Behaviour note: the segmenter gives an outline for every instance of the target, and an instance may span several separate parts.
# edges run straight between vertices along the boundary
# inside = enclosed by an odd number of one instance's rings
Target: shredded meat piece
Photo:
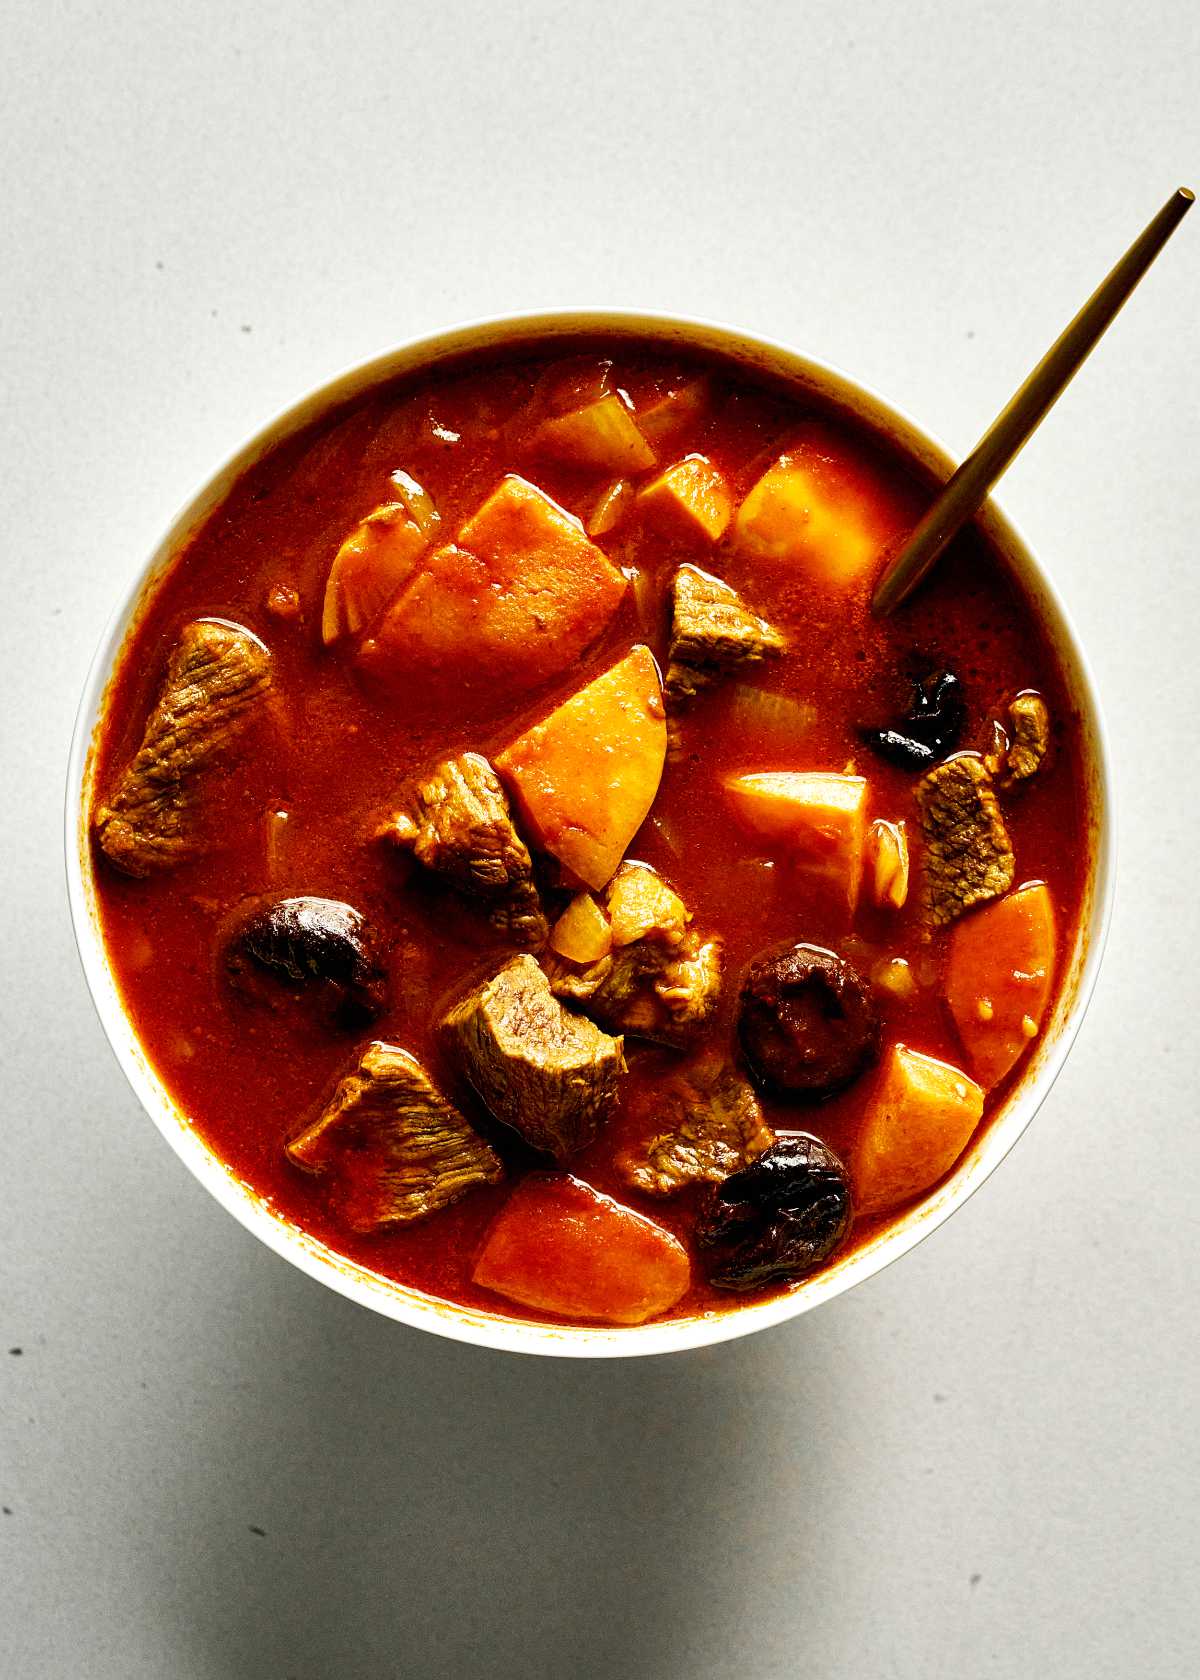
[[[288,1158],[304,1170],[332,1178],[331,1204],[350,1229],[364,1233],[413,1222],[457,1201],[478,1185],[497,1183],[504,1173],[497,1155],[433,1084],[419,1062],[405,1049],[378,1040],[367,1047],[353,1072],[343,1078],[321,1115],[287,1145]]]
[[[533,1147],[563,1158],[591,1141],[600,1122],[610,1114],[617,1100],[619,1076],[626,1070],[621,1039],[603,1032],[591,1021],[567,1011],[552,993],[546,976],[531,955],[514,957],[491,979],[477,987],[450,1010],[443,1022],[443,1030],[460,1055],[468,1080],[494,1116],[520,1133]]]
[[[659,1130],[640,1147],[622,1154],[615,1165],[630,1187],[648,1194],[669,1195],[696,1181],[722,1182],[732,1173],[748,1165],[775,1142],[774,1134],[764,1121],[758,1101],[748,1083],[720,1058],[708,1054],[661,1084],[654,1093],[654,1118]]]
[[[683,565],[676,572],[672,588],[672,620],[665,690],[668,699],[678,704],[685,702],[714,679],[760,661],[784,648],[784,637],[770,623],[753,613],[733,587],[692,565]]]
[[[534,879],[531,856],[512,819],[509,803],[492,765],[481,755],[469,752],[444,761],[411,789],[405,806],[388,819],[381,833],[412,852],[420,863],[444,876],[459,892],[488,903],[491,923],[520,944],[539,948],[548,937],[548,925]]]
[[[678,1047],[689,1042],[710,1021],[719,1001],[721,981],[720,941],[714,938],[702,940],[686,927],[690,917],[680,897],[646,864],[625,862],[605,890],[605,906],[612,925],[613,950],[584,967],[550,952],[543,962],[555,995],[575,1002],[608,1029]]]
[[[925,872],[931,918],[935,925],[945,926],[973,905],[999,897],[1012,887],[1016,865],[1010,841],[985,765],[974,755],[961,754],[926,772],[915,788],[925,839]]]
[[[251,707],[270,685],[270,654],[258,638],[242,627],[217,620],[198,620],[185,627],[170,657],[161,692],[145,724],[141,747],[118,779],[109,801],[98,806],[93,820],[98,842],[114,866],[138,878],[175,866],[204,849],[199,820],[204,773],[230,748],[249,720]]]

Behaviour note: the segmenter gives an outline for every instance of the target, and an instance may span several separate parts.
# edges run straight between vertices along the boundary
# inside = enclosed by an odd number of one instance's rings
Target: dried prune
[[[848,1085],[877,1058],[881,1028],[870,985],[849,962],[828,950],[807,943],[760,955],[745,973],[740,995],[738,1035],[750,1071],[759,1085],[781,1096],[821,1101]]]
[[[838,1156],[816,1137],[803,1134],[776,1143],[750,1166],[730,1176],[706,1197],[694,1231],[698,1248],[709,1253],[708,1278],[715,1287],[743,1292],[779,1280],[800,1278],[825,1262],[844,1241],[852,1221],[852,1206],[847,1172]]]
[[[908,712],[896,727],[861,730],[861,739],[886,760],[906,769],[924,770],[956,749],[961,736],[965,720],[965,705],[960,680],[950,670],[938,670],[921,679],[912,679],[912,702]]]
[[[270,1001],[260,985],[264,978],[292,992],[315,990],[330,1001],[336,1020],[351,1027],[373,1020],[386,1008],[386,977],[376,957],[374,933],[363,914],[344,902],[308,896],[274,900],[243,915],[225,946],[225,964],[231,980],[246,994]]]

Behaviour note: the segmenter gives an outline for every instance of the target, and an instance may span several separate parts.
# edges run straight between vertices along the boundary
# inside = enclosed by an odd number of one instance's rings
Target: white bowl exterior
[[[66,862],[71,915],[84,972],[107,1037],[141,1104],[176,1153],[220,1204],[269,1247],[317,1280],[392,1319],[464,1342],[515,1352],[576,1357],[627,1356],[683,1350],[739,1337],[795,1317],[877,1272],[938,1227],[994,1170],[1032,1120],[1066,1058],[1094,989],[1111,912],[1115,861],[1111,771],[1099,706],[1088,664],[1060,599],[1026,543],[992,499],[977,520],[1007,559],[1040,609],[1081,717],[1088,773],[1093,873],[1058,1002],[1019,1086],[945,1183],[928,1199],[817,1277],[778,1297],[722,1312],[631,1328],[575,1327],[536,1324],[462,1308],[386,1280],[331,1250],[287,1220],[225,1166],[181,1112],[139,1044],[106,958],[98,913],[87,822],[94,737],[122,648],[158,580],[188,535],[200,526],[241,474],[272,447],[333,406],[386,379],[470,351],[530,339],[613,332],[711,349],[798,383],[877,429],[941,480],[955,463],[911,418],[840,371],[783,346],[712,323],[658,314],[594,309],[501,317],[460,326],[370,359],[330,381],[255,434],[187,503],[132,584],[102,638],[87,678],[71,746],[66,795]]]

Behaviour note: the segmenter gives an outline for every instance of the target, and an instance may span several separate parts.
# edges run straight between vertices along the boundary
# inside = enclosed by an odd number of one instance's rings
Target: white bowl
[[[831,367],[783,347],[718,325],[662,315],[592,310],[497,318],[461,326],[385,353],[333,379],[265,427],[229,460],[187,504],[132,582],[103,636],[86,681],[71,747],[66,803],[66,861],[72,921],[84,971],[105,1032],[142,1106],[176,1153],[220,1204],[269,1247],[306,1273],[389,1318],[461,1341],[511,1351],[575,1357],[602,1357],[669,1352],[725,1341],[792,1319],[874,1274],[929,1234],[969,1197],[1011,1149],[1047,1095],[1077,1033],[1096,979],[1110,915],[1114,870],[1114,828],[1106,738],[1087,661],[1052,584],[1011,522],[989,500],[978,522],[1018,575],[1041,612],[1081,716],[1090,808],[1092,865],[1076,940],[1055,1009],[1017,1089],[947,1180],[931,1197],[841,1261],[784,1295],[724,1312],[630,1328],[577,1328],[533,1324],[446,1303],[373,1274],[333,1251],[276,1213],[211,1151],[175,1103],[142,1049],[118,993],[101,938],[88,827],[94,736],[119,655],[146,599],[186,536],[199,526],[244,471],[278,441],[296,431],[332,405],[396,374],[471,350],[523,339],[612,331],[727,352],[754,368],[775,372],[848,410],[896,442],[941,480],[955,465],[945,451],[901,411]]]

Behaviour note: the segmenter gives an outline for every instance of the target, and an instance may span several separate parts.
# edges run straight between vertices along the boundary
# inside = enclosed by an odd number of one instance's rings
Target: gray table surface
[[[66,745],[87,661],[118,592],[176,508],[234,442],[341,365],[452,319],[543,304],[613,301],[725,318],[806,346],[878,385],[962,452],[1158,202],[1200,165],[1200,25],[1194,5],[631,5],[97,5],[45,1],[4,7],[0,277],[4,884],[0,1414],[0,1674],[31,1680],[349,1680],[367,1676],[940,1677],[1193,1677],[1200,1669],[1196,1621],[1197,860],[1199,215],[1169,252],[1008,480],[1002,495],[1069,597],[1107,702],[1120,778],[1122,855],[1117,913],[1101,989],[1071,1061],[1030,1135],[970,1207],[908,1259],[828,1309],[757,1339],[661,1361],[560,1365],[468,1350],[378,1321],[273,1258],[205,1196],[152,1131],[109,1055],[84,990],[66,918],[58,836]]]

